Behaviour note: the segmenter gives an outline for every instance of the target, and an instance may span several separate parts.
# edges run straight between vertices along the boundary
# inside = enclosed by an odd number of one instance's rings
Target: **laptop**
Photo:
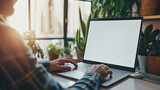
[[[144,20],[140,17],[135,17],[133,18],[116,18],[96,19],[92,19],[90,20],[88,34],[85,46],[83,61],[83,62],[78,63],[78,68],[74,70],[65,72],[60,72],[56,74],[72,78],[77,80],[82,78],[88,68],[92,66],[94,64],[105,64],[109,66],[113,73],[111,78],[109,74],[101,85],[105,87],[107,87],[117,82],[126,77],[130,74],[134,72],[135,72],[137,52],[138,43],[142,25],[142,20]],[[67,65],[71,65],[74,69],[74,66],[70,64],[66,64]]]

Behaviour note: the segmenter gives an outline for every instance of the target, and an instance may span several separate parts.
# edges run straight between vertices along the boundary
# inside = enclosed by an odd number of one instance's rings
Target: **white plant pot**
[[[147,72],[148,62],[148,56],[146,56],[138,55],[138,59],[139,67],[140,72]]]

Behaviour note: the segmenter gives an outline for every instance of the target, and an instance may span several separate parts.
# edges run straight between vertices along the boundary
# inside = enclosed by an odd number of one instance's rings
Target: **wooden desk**
[[[160,85],[150,82],[138,79],[134,79],[134,78],[129,77],[127,78],[126,78],[122,80],[115,84],[111,85],[111,86],[106,88],[102,87],[99,88],[99,90],[160,90]],[[77,81],[69,78],[68,78],[53,74],[52,74],[55,80],[61,84],[62,86],[62,87],[66,88],[73,85],[73,84]]]

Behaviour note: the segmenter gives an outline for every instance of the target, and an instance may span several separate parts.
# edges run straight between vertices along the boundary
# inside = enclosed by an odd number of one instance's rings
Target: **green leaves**
[[[104,7],[102,13],[103,17],[105,17],[110,4],[109,3],[105,3],[103,7]]]
[[[141,34],[140,46],[139,50],[139,54],[142,55],[147,55],[145,56],[150,55],[159,55],[160,51],[159,53],[160,49],[160,45],[159,41],[156,41],[156,37],[160,34],[160,30],[156,29],[157,30],[153,30],[153,25],[151,24],[147,26],[144,32],[144,33]]]
[[[140,0],[92,0],[93,2],[93,8],[92,12],[93,14],[93,18],[97,18],[112,17],[128,17],[132,16],[132,7],[135,3],[138,7],[137,13],[138,12],[140,4]]]
[[[90,20],[92,15],[91,13],[87,21],[86,26],[85,34],[84,41],[86,41],[88,32]]]
[[[156,36],[160,34],[160,30],[157,29],[151,33],[149,37],[149,41],[151,42],[156,41]]]
[[[83,35],[84,38],[85,36],[86,30],[86,26],[83,20],[82,21],[82,17],[81,14],[82,16],[81,11],[79,7],[79,16],[81,27]]]
[[[147,26],[144,32],[144,36],[147,40],[148,39],[151,32],[153,28],[153,25],[151,24],[148,26]]]
[[[67,47],[64,47],[63,51],[65,53],[63,54],[70,55],[72,50],[71,47],[71,43],[70,44],[69,42]]]
[[[81,34],[80,33],[80,29],[78,29],[76,33],[76,37],[75,40],[77,44],[77,47],[79,47],[80,39]]]
[[[151,42],[149,38],[152,30],[153,29],[153,25],[151,24],[147,26],[144,32],[144,33],[141,34],[140,48],[139,53],[139,54],[144,55],[148,55],[149,51],[148,50],[150,45],[148,44]]]
[[[76,51],[83,51],[84,50],[84,46],[86,39],[88,31],[88,27],[91,16],[91,13],[87,21],[87,23],[84,22],[82,18],[81,10],[79,7],[79,16],[80,24],[81,28],[77,30],[75,39],[73,41],[74,45],[75,43],[76,45],[75,49],[76,47]],[[81,31],[83,36],[82,38],[81,36]]]
[[[33,54],[38,57],[43,59],[44,58],[44,54],[42,49],[40,48],[39,44],[36,44],[35,39],[35,31],[26,31],[28,32],[24,32],[24,39],[29,41],[27,43],[27,44],[31,49]]]
[[[58,43],[54,44],[56,45],[50,44],[48,45],[47,50],[48,52],[57,54],[58,56],[61,50],[59,46],[58,47]]]

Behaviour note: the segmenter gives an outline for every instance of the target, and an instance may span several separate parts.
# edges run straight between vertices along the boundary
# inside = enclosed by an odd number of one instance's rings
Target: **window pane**
[[[15,6],[15,12],[12,16],[7,19],[8,24],[12,27],[16,29],[22,36],[24,32],[28,30],[29,30],[28,25],[28,0],[18,0]]]
[[[54,46],[57,42],[59,45],[59,46],[63,48],[64,46],[64,40],[60,40],[54,39],[56,40],[36,40],[36,44],[40,44],[39,45],[43,51],[44,55],[44,59],[50,60],[49,59],[48,54],[46,49],[49,44],[54,44]]]
[[[36,31],[36,37],[62,37],[63,35],[63,27],[64,11],[64,0],[31,0],[31,13],[32,17],[31,15],[32,21],[31,19],[32,29],[33,29],[37,30]]]
[[[80,27],[79,16],[79,7],[81,9],[82,17],[82,18],[86,23],[87,21],[91,11],[91,2],[85,1],[79,1],[73,0],[69,0],[68,5],[68,37],[74,37],[76,33],[77,29],[81,28]]]

